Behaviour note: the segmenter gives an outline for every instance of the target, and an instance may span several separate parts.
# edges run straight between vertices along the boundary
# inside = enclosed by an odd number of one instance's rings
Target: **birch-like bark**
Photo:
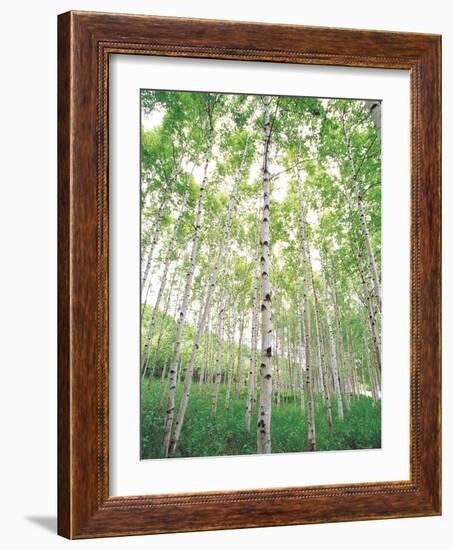
[[[373,399],[376,403],[380,398],[380,375],[379,377],[380,372],[376,365],[375,361],[368,361],[367,364],[368,370],[369,368],[370,379],[372,383],[373,391]]]
[[[168,288],[166,299],[164,305],[162,322],[160,326],[158,337],[156,344],[155,352],[158,353],[160,349],[165,325],[165,320],[167,316],[171,301],[172,294],[176,278],[177,272],[177,266],[175,266],[171,277],[169,289]],[[177,300],[174,302],[177,303]]]
[[[286,330],[284,331],[284,335],[286,334],[287,355],[288,367],[289,386],[291,394],[294,392],[294,378],[293,360],[293,356],[291,350],[290,336],[289,323],[289,318],[287,321]]]
[[[275,364],[274,390],[275,396],[275,401],[277,406],[280,406],[281,402],[281,394],[282,384],[280,368],[279,347],[279,343],[278,332],[275,328],[275,344],[274,348]]]
[[[338,357],[340,380],[340,388],[342,385],[345,404],[348,411],[350,410],[350,403],[349,388],[346,370],[345,368],[343,344],[342,333],[341,328],[339,307],[337,290],[333,275],[333,270],[330,273],[330,284],[333,291],[336,331],[337,341]],[[330,263],[332,268],[332,260]]]
[[[372,372],[371,362],[368,353],[369,349],[367,337],[364,333],[363,337],[365,354],[364,352],[364,361],[365,363],[371,390],[372,397],[373,401],[377,401],[378,397],[378,394],[375,382],[375,379]]]
[[[363,235],[367,254],[369,268],[373,284],[374,291],[380,312],[382,308],[381,301],[381,292],[380,281],[374,255],[372,250],[370,236],[366,219],[366,214],[361,190],[359,184],[352,151],[352,147],[349,134],[346,128],[346,123],[343,116],[342,123],[344,136],[347,148],[347,154],[351,168],[351,182],[359,213],[360,224]]]
[[[167,194],[171,187],[170,179],[168,180],[164,190],[162,198],[156,218],[154,222],[155,230],[148,248],[145,264],[142,270],[141,292],[142,304],[146,303],[148,293],[149,289],[146,285],[151,267],[154,254],[159,239],[162,221],[165,211],[165,206],[167,203]]]
[[[374,353],[379,370],[381,370],[381,344],[378,326],[372,298],[370,294],[362,264],[361,256],[359,247],[354,244],[353,249],[359,271],[359,274],[368,311],[368,320],[372,337]]]
[[[299,296],[299,292],[296,292],[297,310],[297,344],[298,352],[296,356],[298,359],[299,364],[300,382],[299,389],[300,387],[300,401],[301,411],[304,416],[305,414],[305,407],[304,372],[304,351],[303,340],[304,340],[302,328],[302,318],[300,301]]]
[[[158,242],[162,226],[161,225],[165,210],[165,206],[167,202],[168,195],[174,183],[180,175],[182,170],[180,165],[177,169],[175,165],[170,176],[167,178],[164,186],[161,200],[156,218],[153,222],[155,229],[153,236],[149,235],[151,241],[149,245],[147,255],[142,272],[141,291],[142,303],[146,303],[146,299],[149,289],[149,285],[145,293],[145,288],[149,273],[151,268],[153,256]]]
[[[160,349],[168,312],[170,305],[172,293],[176,276],[177,271],[177,267],[175,267],[172,274],[170,284],[165,301],[164,306],[163,313],[161,321],[157,340],[156,345],[153,352],[152,359],[148,358],[148,359],[144,368],[149,369],[150,364],[152,365],[151,370],[148,377],[148,384],[150,386],[155,366],[155,360],[158,353]]]
[[[190,395],[193,378],[193,371],[198,350],[200,346],[201,337],[205,329],[206,323],[211,307],[212,299],[214,292],[221,258],[221,254],[219,254],[211,276],[207,292],[207,297],[201,309],[196,328],[195,338],[192,348],[190,359],[185,372],[183,392],[180,403],[177,416],[169,445],[168,453],[169,457],[174,455],[181,431],[185,416],[186,410]]]
[[[246,141],[237,175],[233,187],[228,205],[222,233],[221,244],[218,251],[213,270],[205,304],[205,309],[197,327],[194,343],[192,349],[191,357],[185,373],[183,393],[168,451],[171,456],[174,455],[184,421],[186,411],[191,389],[195,359],[200,345],[200,339],[204,329],[216,286],[222,259],[224,256],[228,242],[232,224],[233,216],[237,201],[238,190],[243,174],[248,144],[249,135]]]
[[[343,405],[337,366],[337,362],[335,342],[333,328],[329,308],[329,303],[328,290],[325,275],[325,263],[323,260],[323,255],[321,251],[321,259],[322,269],[321,269],[324,292],[324,307],[328,330],[330,349],[331,368],[334,388],[337,402],[338,415],[341,420],[344,418]]]
[[[244,329],[244,322],[245,324],[244,314],[242,314],[240,323],[238,348],[237,361],[236,373],[234,391],[234,397],[237,399],[239,395],[239,391],[242,386],[242,349]]]
[[[187,192],[184,197],[180,212],[174,226],[168,245],[168,250],[166,256],[163,274],[162,275],[161,282],[154,306],[142,354],[141,362],[142,368],[142,380],[144,380],[146,376],[148,368],[148,355],[149,347],[152,342],[160,304],[167,282],[167,278],[170,265],[174,252],[175,245],[183,217],[188,194]]]
[[[195,266],[198,249],[199,237],[205,193],[208,176],[208,170],[212,152],[214,131],[211,112],[209,119],[209,126],[208,143],[204,160],[203,176],[198,199],[195,220],[195,224],[188,271],[187,271],[185,287],[177,325],[176,336],[173,353],[173,358],[169,373],[169,386],[166,415],[163,431],[162,453],[166,458],[168,454],[174,415],[178,364],[180,356],[183,330],[195,271]]]
[[[313,366],[311,360],[311,331],[310,314],[308,296],[309,283],[308,278],[308,262],[306,244],[306,225],[300,173],[299,169],[296,169],[298,188],[299,214],[299,225],[301,244],[303,268],[303,308],[304,330],[305,379],[305,384],[307,404],[308,440],[308,451],[316,451],[315,415],[313,391]]]
[[[201,359],[201,363],[199,381],[200,385],[204,386],[206,381],[207,375],[207,366],[209,358],[210,331],[211,327],[211,312],[210,312],[207,320],[204,332],[204,338],[202,355]]]
[[[360,390],[358,377],[357,372],[357,365],[352,343],[353,342],[352,333],[352,328],[349,333],[348,344],[348,349],[350,357],[351,372],[352,376],[354,396],[356,397],[360,394]]]
[[[142,277],[142,299],[143,299],[145,288],[152,262],[153,256],[158,240],[160,232],[160,225],[163,217],[164,211],[164,206],[165,202],[163,199],[160,205],[156,221],[156,230],[151,241],[147,252],[147,256],[144,267]]]
[[[315,316],[315,320],[314,327],[316,334],[316,356],[317,360],[316,369],[316,379],[314,387],[316,391],[324,396],[324,388],[323,375],[321,367],[320,344],[320,340],[317,326],[316,321],[316,313]]]
[[[173,306],[173,311],[170,317],[176,322],[178,312],[178,308],[181,296],[181,289],[178,289],[174,302]],[[162,376],[161,380],[166,381],[168,373],[168,367],[171,362],[168,358],[164,363],[164,367],[162,371]],[[162,404],[167,398],[168,394],[168,384],[166,384],[165,388],[164,386],[165,391],[162,391],[160,398],[160,407]],[[169,331],[166,336],[165,341],[166,344],[170,345],[171,340],[175,327],[172,325]],[[160,338],[162,338],[162,334],[164,327],[164,321],[161,325],[160,334]],[[148,380],[148,384],[150,383],[151,377]],[[158,348],[156,345],[156,351]],[[157,345],[160,346],[160,343]]]
[[[149,357],[148,358],[149,348],[153,339],[159,308],[165,289],[167,282],[168,271],[169,271],[172,255],[169,253],[166,260],[158,292],[154,306],[147,333],[144,346],[142,352],[141,361],[142,381],[145,379],[148,371]]]
[[[272,327],[271,304],[270,265],[270,238],[269,231],[270,209],[270,184],[269,161],[269,152],[271,137],[270,98],[266,95],[263,99],[264,109],[264,149],[262,175],[263,209],[261,233],[261,245],[262,249],[261,264],[261,281],[262,341],[260,373],[260,399],[257,429],[257,445],[258,453],[271,453],[271,418],[272,396]]]
[[[373,348],[379,370],[381,367],[381,346],[379,330],[377,319],[377,314],[376,309],[379,305],[377,299],[373,301],[373,293],[369,288],[367,278],[363,266],[364,261],[362,257],[361,249],[356,240],[352,236],[351,241],[351,249],[354,255],[355,261],[359,271],[359,275],[368,312],[368,320],[373,341]],[[352,207],[346,186],[344,186],[348,205],[351,228],[352,226]]]
[[[314,299],[314,307],[316,320],[317,338],[319,353],[321,380],[326,407],[329,431],[331,431],[333,425],[332,406],[328,384],[328,380],[323,335],[318,297],[311,260],[310,248],[307,246],[308,257],[310,266],[311,276],[312,291]]]
[[[214,417],[217,411],[217,407],[220,389],[221,382],[222,368],[222,346],[223,324],[223,306],[221,304],[218,318],[217,339],[217,348],[216,369],[214,381],[214,393],[212,403],[212,413]]]
[[[346,339],[347,352],[348,362],[348,371],[350,382],[351,395],[351,399],[355,399],[358,395],[357,380],[355,364],[355,359],[352,350],[351,337],[349,332]]]
[[[161,380],[164,381],[166,377],[168,365],[168,361],[165,361],[164,363],[164,367],[163,367],[161,376]]]
[[[237,316],[236,312],[234,312],[233,319],[231,323],[231,314],[230,317],[229,335],[230,341],[228,357],[227,382],[225,401],[225,407],[227,410],[229,409],[231,390],[233,372],[234,362],[234,355],[235,331]]]
[[[217,328],[217,347],[216,370],[214,381],[214,394],[212,404],[212,413],[214,417],[216,415],[219,396],[221,382],[222,372],[223,344],[224,313],[225,307],[224,301],[225,295],[225,277],[228,260],[225,258],[224,266],[222,275],[223,283],[222,283],[219,301],[219,306]]]
[[[251,418],[253,407],[255,391],[256,367],[256,356],[257,334],[258,312],[258,279],[255,278],[253,301],[252,320],[251,324],[250,355],[250,364],[248,382],[248,387],[245,418],[246,429],[250,432],[251,426]]]

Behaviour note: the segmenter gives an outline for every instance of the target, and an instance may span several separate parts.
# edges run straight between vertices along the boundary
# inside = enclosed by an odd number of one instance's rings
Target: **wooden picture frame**
[[[58,288],[58,533],[68,538],[80,538],[267,526],[437,515],[441,513],[441,194],[441,38],[436,35],[339,29],[82,12],[69,12],[58,16],[58,255],[59,259]],[[410,481],[359,484],[128,497],[109,497],[109,439],[108,244],[108,114],[109,58],[111,54],[205,58],[410,70],[411,120],[411,147],[410,404]]]

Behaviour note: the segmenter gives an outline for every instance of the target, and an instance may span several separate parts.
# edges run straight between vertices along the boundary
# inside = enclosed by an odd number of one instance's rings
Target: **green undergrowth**
[[[225,407],[226,386],[221,386],[219,401],[216,416],[212,412],[212,398],[215,387],[208,385],[201,387],[194,383],[192,388],[183,428],[175,455],[177,457],[194,457],[256,454],[256,428],[257,416],[256,405],[252,419],[250,433],[245,426],[246,389],[242,390],[236,399],[233,394],[228,408]],[[344,420],[340,420],[337,415],[337,403],[333,400],[334,424],[330,434],[322,396],[317,395],[315,399],[315,422],[317,450],[322,451],[380,448],[381,442],[381,402],[374,403],[371,398],[363,396],[352,400],[350,410],[345,409]],[[145,381],[142,386],[141,399],[141,459],[159,458],[165,414],[167,386],[155,378],[150,385]],[[302,413],[300,401],[293,398],[293,402],[283,402],[278,406],[273,402],[271,432],[273,453],[307,452],[307,428],[306,415]],[[176,412],[181,396],[182,384],[178,384],[176,399]]]

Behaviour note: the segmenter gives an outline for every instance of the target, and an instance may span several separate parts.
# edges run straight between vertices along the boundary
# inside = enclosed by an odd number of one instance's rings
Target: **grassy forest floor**
[[[257,419],[256,406],[252,420],[250,433],[245,427],[246,387],[242,390],[236,399],[232,390],[229,408],[225,409],[225,399],[226,387],[222,385],[220,392],[217,414],[213,416],[211,407],[214,387],[209,385],[199,386],[195,383],[192,388],[184,425],[175,455],[175,457],[193,457],[256,454],[256,425]],[[336,404],[333,400],[334,422],[332,433],[329,432],[322,395],[315,396],[315,419],[317,451],[381,448],[381,403],[364,396],[352,400],[350,411],[345,410],[344,420],[340,421],[336,415]],[[159,458],[165,414],[167,385],[155,378],[149,387],[147,381],[142,384],[141,403],[141,459]],[[300,401],[295,399],[272,407],[272,453],[307,452],[307,422],[301,411]],[[182,384],[177,388],[176,403],[177,408],[181,396]]]

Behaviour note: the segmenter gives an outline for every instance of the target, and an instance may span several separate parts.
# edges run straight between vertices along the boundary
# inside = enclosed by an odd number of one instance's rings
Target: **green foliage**
[[[225,409],[225,385],[221,387],[217,416],[212,415],[211,400],[214,390],[212,384],[201,387],[194,386],[188,408],[185,427],[178,445],[175,457],[196,457],[256,454],[256,427],[257,418],[256,409],[252,417],[251,432],[247,430],[244,423],[246,396],[243,390],[238,399],[232,399],[229,408]],[[316,431],[318,451],[347,450],[381,448],[380,427],[381,410],[380,403],[374,403],[370,398],[361,397],[352,401],[350,411],[346,412],[344,422],[335,422],[333,431],[329,433],[323,402],[320,395],[316,398]],[[155,378],[149,387],[147,381],[142,384],[141,401],[141,459],[159,458],[162,433],[162,427],[164,423],[167,385]],[[299,402],[297,400],[273,408],[272,421],[272,453],[307,452],[307,425],[302,414]],[[181,388],[177,390],[177,405],[181,395]]]
[[[203,310],[216,258],[221,254],[225,269],[219,272],[212,298],[211,309],[194,365],[194,382],[178,449],[179,456],[202,456],[256,453],[256,432],[245,430],[246,387],[251,354],[250,331],[255,286],[260,293],[260,250],[262,210],[263,98],[259,96],[190,92],[142,91],[141,167],[142,245],[143,259],[156,241],[150,277],[152,287],[146,305],[142,305],[142,351],[167,257],[176,273],[167,311],[163,311],[169,284],[157,309],[156,329],[147,350],[152,383],[143,387],[142,431],[144,456],[158,456],[164,420],[166,385],[159,380],[173,360],[176,330],[195,232],[198,236],[195,267],[182,336],[180,364],[184,373],[193,349],[197,323]],[[376,448],[380,441],[380,405],[370,368],[376,367],[367,304],[367,285],[371,287],[366,243],[360,213],[366,218],[370,247],[379,272],[381,264],[381,144],[364,101],[287,97],[271,97],[270,195],[270,271],[273,332],[279,337],[279,369],[286,381],[283,403],[272,408],[272,452],[305,451],[307,440],[307,420],[300,408],[299,385],[291,380],[292,393],[288,390],[289,370],[301,369],[305,326],[301,321],[304,291],[308,293],[308,326],[311,333],[311,359],[317,374],[320,368],[319,339],[323,339],[327,367],[330,373],[334,353],[340,355],[340,347],[346,367],[354,371],[359,389],[343,422],[337,418],[337,404],[333,401],[334,427],[330,434],[319,380],[315,380],[316,400],[316,437],[318,450]],[[229,410],[224,409],[226,387],[222,384],[217,418],[211,415],[212,386],[200,383],[202,372],[208,371],[212,382],[219,342],[217,332],[220,314],[224,324],[220,342],[222,353],[222,379],[224,383],[230,352],[233,357],[233,387],[237,381],[237,359],[241,351],[239,397],[231,399]],[[304,268],[302,258],[302,234],[309,254],[308,290],[304,290]],[[235,192],[230,234],[223,239],[228,206]],[[310,267],[320,312],[320,336],[318,330]],[[333,353],[330,346],[326,312],[332,317]],[[245,319],[244,341],[239,351],[239,325]],[[182,382],[178,379],[176,409],[181,397]],[[360,394],[374,390],[375,401]],[[202,213],[200,225],[195,227],[198,207]],[[259,371],[260,334],[259,330],[257,366]],[[205,184],[204,201],[200,201],[203,180]],[[356,192],[363,206],[359,212]],[[251,424],[256,425],[256,409]],[[380,314],[375,315],[380,329]],[[359,266],[365,271],[364,281]]]

